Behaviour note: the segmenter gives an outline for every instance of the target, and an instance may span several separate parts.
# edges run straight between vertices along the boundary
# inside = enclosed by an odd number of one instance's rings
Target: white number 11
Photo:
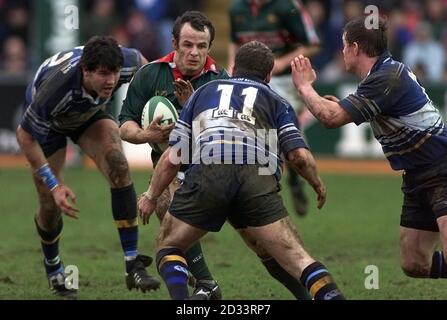
[[[230,105],[231,98],[234,89],[234,85],[228,85],[220,84],[217,90],[222,92],[221,97],[219,104],[218,110],[218,114],[223,115],[228,115],[229,111],[231,110]],[[254,104],[258,93],[258,89],[254,87],[247,87],[242,91],[242,95],[245,96],[242,112],[245,116],[251,117],[253,110]]]

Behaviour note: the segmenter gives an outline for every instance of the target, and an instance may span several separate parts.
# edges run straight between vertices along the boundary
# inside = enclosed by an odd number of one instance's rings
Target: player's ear
[[[354,48],[352,49],[354,49],[354,53],[356,56],[360,54],[360,50],[359,46],[357,42],[353,42],[353,44],[352,44]]]

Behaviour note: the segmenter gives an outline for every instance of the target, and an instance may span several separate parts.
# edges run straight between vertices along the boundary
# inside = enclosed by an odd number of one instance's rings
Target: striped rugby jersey
[[[213,163],[226,164],[251,164],[266,165],[267,158],[275,163],[274,171],[270,172],[280,179],[282,161],[280,155],[282,153],[286,154],[296,148],[308,148],[300,132],[297,118],[290,104],[273,91],[261,80],[243,76],[226,79],[214,80],[196,90],[184,107],[173,131],[170,136],[170,145],[181,148],[182,152],[189,149],[192,166],[198,163],[207,164]]]
[[[393,59],[388,51],[378,58],[378,60],[372,68],[367,76],[360,84],[356,92],[340,101],[341,106],[350,114],[357,125],[366,122],[370,122],[374,134],[382,146],[384,153],[394,170],[405,170],[422,169],[428,167],[447,154],[447,132],[440,113],[427,95],[424,89],[418,82],[413,72],[403,64]]]
[[[105,108],[110,99],[94,98],[88,94],[81,84],[82,80],[82,72],[79,66],[79,61],[83,51],[83,46],[67,51],[61,52],[44,61],[38,70],[32,82],[27,88],[25,102],[26,109],[22,119],[21,126],[39,142],[43,142],[51,130],[64,134],[71,132],[83,124],[98,111]],[[134,74],[142,65],[139,50],[121,47],[124,58],[124,62],[120,72],[120,77],[116,89],[124,83],[130,82]]]

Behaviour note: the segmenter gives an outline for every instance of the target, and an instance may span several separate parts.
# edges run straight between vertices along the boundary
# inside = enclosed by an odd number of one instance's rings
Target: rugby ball
[[[154,96],[146,103],[143,109],[141,120],[141,128],[146,129],[154,119],[161,115],[163,116],[159,123],[162,126],[171,124],[176,122],[178,118],[178,114],[175,108],[171,102],[165,97],[161,96]],[[149,143],[152,148],[159,153],[163,153],[167,149],[168,145],[168,141],[161,143],[157,144]]]

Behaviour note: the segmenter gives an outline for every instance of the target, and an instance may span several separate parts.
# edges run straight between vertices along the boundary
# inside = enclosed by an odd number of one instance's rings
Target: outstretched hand
[[[52,192],[53,197],[56,204],[58,208],[68,216],[76,219],[78,218],[77,213],[80,210],[73,205],[76,203],[76,196],[71,189],[67,186],[61,184],[55,188]],[[69,198],[72,203],[68,200]]]
[[[299,56],[294,58],[291,62],[292,74],[292,79],[295,86],[298,91],[300,88],[311,85],[317,78],[315,70],[313,69],[309,59],[300,54]]]
[[[145,195],[145,193],[144,193],[139,197],[138,204],[138,210],[140,218],[142,219],[143,225],[145,225],[149,223],[149,219],[155,210],[157,205],[158,204],[154,201],[149,200]]]
[[[180,105],[183,106],[194,91],[194,89],[190,81],[186,81],[182,79],[176,79],[173,83],[175,89],[174,93]]]

